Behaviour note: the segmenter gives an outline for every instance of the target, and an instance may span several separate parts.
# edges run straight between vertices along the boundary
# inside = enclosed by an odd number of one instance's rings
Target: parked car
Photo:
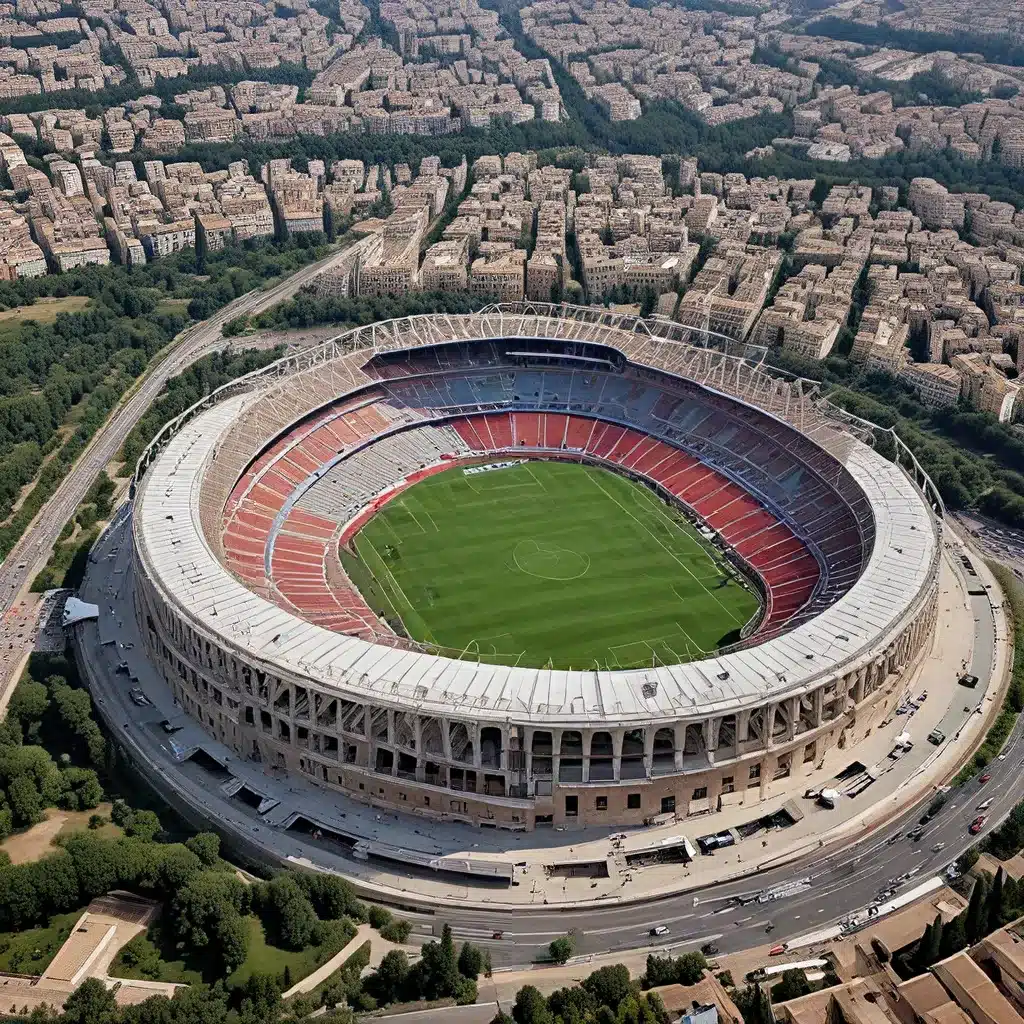
[[[719,947],[712,943],[706,943],[701,948],[701,952],[706,956],[712,956],[718,954],[720,951]]]

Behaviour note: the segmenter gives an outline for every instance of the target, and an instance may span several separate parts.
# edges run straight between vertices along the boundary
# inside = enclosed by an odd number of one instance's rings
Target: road
[[[931,794],[853,846],[814,852],[794,862],[733,881],[674,896],[619,905],[591,903],[583,915],[578,907],[566,909],[488,905],[486,910],[432,905],[409,885],[401,895],[401,913],[414,923],[413,937],[427,938],[449,922],[458,940],[472,940],[490,951],[495,968],[524,965],[541,956],[552,939],[572,929],[578,930],[577,952],[583,955],[641,949],[656,941],[683,952],[713,941],[725,954],[807,934],[867,907],[884,887],[906,890],[940,871],[977,840],[966,832],[980,802],[992,798],[984,831],[994,828],[1020,798],[1019,780],[1024,762],[1024,721],[1013,732],[1000,759],[992,762],[989,782],[973,781],[949,793],[946,804],[917,843],[904,835],[921,816]],[[131,546],[122,526],[101,538],[83,588],[83,598],[105,606],[100,624],[87,623],[77,635],[97,709],[123,741],[130,756],[148,775],[171,806],[192,808],[200,821],[216,820],[233,845],[263,859],[314,856],[326,866],[350,874],[360,871],[358,862],[320,850],[314,855],[301,834],[272,827],[245,803],[222,796],[218,781],[192,762],[181,760],[159,724],[172,710],[166,686],[146,660],[133,611]],[[964,690],[943,721],[951,737],[982,701],[989,684],[996,627],[988,597],[983,592],[973,595],[976,634],[971,669],[981,680],[976,690]],[[119,659],[127,659],[154,706],[141,709],[130,703],[126,678],[115,671]],[[781,898],[757,903],[757,894],[806,879],[805,886]],[[653,941],[648,932],[656,924],[671,929],[665,938]],[[749,860],[745,845],[716,854],[724,858],[740,849]],[[751,900],[740,906],[737,896]]]
[[[84,497],[98,474],[114,457],[138,422],[169,380],[223,342],[221,330],[225,323],[241,315],[258,313],[292,296],[318,273],[342,261],[350,252],[346,248],[303,268],[266,291],[256,290],[238,298],[207,320],[189,327],[175,338],[159,363],[152,367],[135,389],[117,408],[92,439],[72,469],[0,566],[0,617],[9,610],[24,586],[45,564],[62,528]],[[23,652],[12,652],[13,664]]]

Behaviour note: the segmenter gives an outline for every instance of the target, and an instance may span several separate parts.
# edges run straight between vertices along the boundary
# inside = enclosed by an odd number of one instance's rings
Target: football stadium
[[[235,755],[382,807],[515,830],[546,824],[623,825],[714,810],[831,764],[848,765],[856,745],[890,715],[929,638],[937,608],[942,506],[930,482],[898,439],[831,406],[812,383],[771,372],[759,351],[705,330],[593,308],[524,303],[494,306],[473,315],[423,315],[356,328],[231,383],[163,428],[137,466],[132,513],[135,611],[143,643],[181,708]]]

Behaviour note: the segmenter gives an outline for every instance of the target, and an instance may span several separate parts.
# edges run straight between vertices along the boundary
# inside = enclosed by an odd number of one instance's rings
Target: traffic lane
[[[259,311],[292,295],[315,275],[347,257],[350,247],[346,248],[299,271],[267,291],[256,290],[236,300],[207,320],[186,329],[173,344],[174,348],[143,380],[134,394],[118,407],[93,438],[72,469],[0,566],[0,613],[7,612],[22,588],[41,566],[56,540],[57,535],[82,499],[101,469],[109,463],[134,427],[170,378],[192,363],[208,349],[223,341],[221,327],[229,320],[243,313]]]

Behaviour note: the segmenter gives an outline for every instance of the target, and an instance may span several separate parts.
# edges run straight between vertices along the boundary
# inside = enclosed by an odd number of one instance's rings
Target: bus
[[[746,978],[747,982],[762,982],[781,975],[788,970],[802,970],[806,971],[823,970],[831,966],[830,960],[823,958],[816,958],[803,961],[765,965],[757,968],[747,973]]]

